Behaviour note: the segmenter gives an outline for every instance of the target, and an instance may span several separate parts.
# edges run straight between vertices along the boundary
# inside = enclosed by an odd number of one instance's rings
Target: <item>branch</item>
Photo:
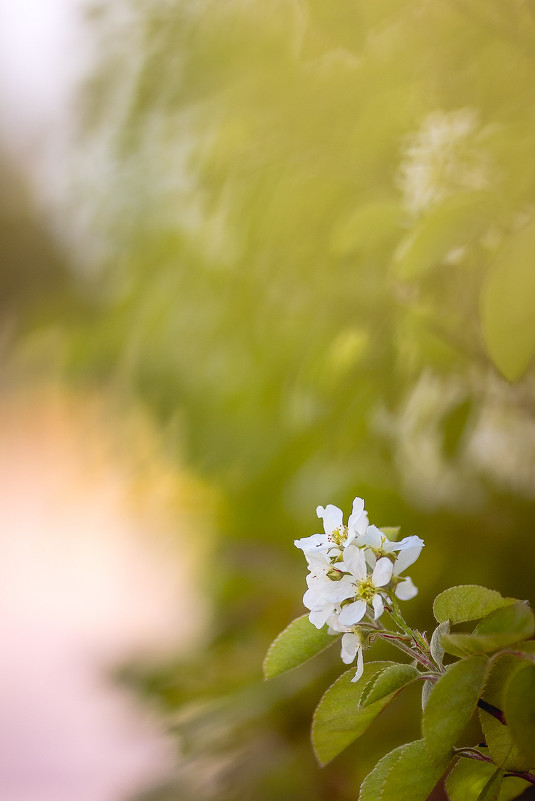
[[[477,703],[477,706],[485,711],[492,716],[498,720],[504,725],[506,725],[505,717],[503,711],[491,704],[487,702],[480,698]]]
[[[535,785],[535,775],[531,773],[526,771],[527,772],[508,772],[503,775],[506,777],[515,777],[520,778],[528,782],[533,785]]]
[[[455,749],[457,755],[463,757],[485,762],[495,764],[493,760],[489,757],[480,753],[477,749],[466,747]],[[505,777],[514,777],[522,779],[535,786],[535,775],[527,771],[525,772],[516,772],[510,771],[504,774]]]

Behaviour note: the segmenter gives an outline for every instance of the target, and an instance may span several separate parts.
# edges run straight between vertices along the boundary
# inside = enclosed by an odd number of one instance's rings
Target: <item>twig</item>
[[[495,764],[491,758],[482,754],[476,749],[468,747],[462,747],[455,750],[456,755],[467,758],[474,759],[478,761],[482,761],[488,763]],[[506,777],[514,777],[522,779],[535,786],[535,775],[527,771],[525,772],[516,772],[510,771],[505,774]]]
[[[503,711],[491,704],[480,698],[477,703],[477,706],[485,711],[492,716],[498,720],[504,725],[506,725],[505,717]]]

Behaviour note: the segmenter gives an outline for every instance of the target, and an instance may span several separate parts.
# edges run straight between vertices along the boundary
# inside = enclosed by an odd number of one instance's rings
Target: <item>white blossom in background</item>
[[[467,107],[445,112],[439,109],[425,117],[419,130],[407,137],[398,174],[398,184],[402,192],[405,206],[412,214],[420,214],[456,192],[471,190],[482,190],[490,184],[490,169],[489,160],[482,146],[482,132],[477,109]]]
[[[303,597],[303,603],[309,610],[309,620],[318,630],[327,625],[329,634],[342,634],[341,660],[347,665],[357,659],[357,671],[352,681],[357,681],[363,672],[363,638],[358,626],[367,616],[369,624],[379,619],[387,606],[392,604],[394,596],[400,600],[409,600],[417,594],[417,589],[409,577],[399,575],[418,558],[424,545],[422,538],[413,535],[398,541],[389,540],[384,531],[369,522],[362,498],[356,496],[348,523],[344,526],[342,510],[332,504],[317,507],[317,515],[323,520],[324,532],[294,541],[295,546],[304,552],[309,571],[306,581],[308,588]]]

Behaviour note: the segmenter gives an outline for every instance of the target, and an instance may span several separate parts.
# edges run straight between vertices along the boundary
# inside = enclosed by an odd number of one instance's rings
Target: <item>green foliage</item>
[[[444,755],[439,762],[433,762],[429,757],[423,739],[397,748],[381,760],[363,782],[358,801],[425,801],[433,788],[444,772],[451,758],[451,754]]]
[[[432,691],[434,687],[433,681],[428,680],[424,680],[422,688],[421,705],[422,711],[425,711]]]
[[[510,678],[504,691],[504,713],[513,741],[520,751],[525,755],[531,767],[535,767],[535,665],[530,664],[515,672]]]
[[[314,656],[336,641],[336,637],[329,635],[324,628],[319,630],[310,623],[307,614],[298,618],[291,623],[281,632],[273,642],[268,651],[263,664],[264,678],[271,678],[296,667]]]
[[[515,777],[508,777],[503,780],[503,773],[497,769],[493,763],[468,759],[460,759],[446,778],[446,788],[450,801],[479,801],[483,798],[489,797],[480,795],[486,791],[490,792],[493,785],[498,788],[498,794],[494,796],[499,801],[511,801],[518,796],[530,785],[523,779]],[[477,749],[484,755],[488,753],[486,748]]]
[[[526,226],[512,233],[501,248],[490,269],[482,292],[481,309],[484,336],[490,355],[497,366],[510,381],[517,381],[526,370],[535,352],[535,327],[533,323],[533,315],[535,307],[535,272],[533,268],[533,254],[535,250],[535,221],[531,218]]]
[[[436,618],[449,614],[456,623],[482,618],[471,634],[450,634],[449,618],[439,623],[428,646],[424,636],[408,627],[396,608],[390,612],[392,620],[399,628],[396,633],[372,622],[359,624],[377,637],[382,636],[416,658],[414,665],[392,662],[365,662],[363,673],[356,682],[353,669],[346,671],[325,692],[315,711],[312,728],[312,741],[319,763],[325,765],[366,732],[373,721],[402,688],[419,678],[424,680],[422,695],[422,740],[396,748],[381,759],[362,784],[358,801],[424,801],[456,753],[461,757],[448,776],[447,787],[451,801],[508,801],[520,794],[526,783],[522,776],[535,762],[535,666],[532,660],[535,649],[535,641],[521,641],[514,652],[503,651],[490,658],[476,649],[492,651],[530,635],[533,630],[533,614],[526,603],[503,598],[482,586],[455,587],[439,595],[434,606]],[[290,654],[294,646],[301,661],[309,657],[317,646],[303,645],[298,632],[306,631],[301,618],[292,623],[275,641],[267,657],[274,662],[267,671],[280,672],[282,665],[296,666]],[[488,746],[454,748],[469,724],[476,707],[479,707],[481,724]],[[459,650],[460,660],[443,667],[444,645],[449,652]],[[281,659],[277,661],[277,644],[282,642]],[[506,771],[519,773],[513,782]]]
[[[380,520],[402,519],[403,527],[434,538],[429,568],[413,575],[420,592],[414,606],[419,614],[441,586],[475,580],[527,598],[534,584],[527,568],[534,563],[532,414],[535,392],[531,367],[533,274],[529,255],[535,188],[533,149],[535,68],[532,5],[522,0],[462,0],[447,4],[409,0],[197,1],[131,0],[123,29],[104,29],[100,79],[93,82],[75,167],[69,160],[69,213],[50,217],[87,223],[87,241],[78,243],[84,266],[94,253],[105,255],[93,269],[74,268],[49,306],[24,323],[28,350],[40,330],[49,336],[54,381],[63,367],[77,387],[109,391],[112,405],[140,408],[157,427],[168,462],[198,473],[220,496],[214,559],[206,559],[207,604],[218,612],[191,661],[179,658],[148,686],[173,719],[180,704],[255,684],[264,647],[284,619],[295,616],[295,564],[288,545],[295,532],[314,526],[312,507],[329,499],[348,500],[354,487],[368,494]],[[324,801],[334,795],[330,776],[311,780],[303,740],[307,711],[314,701],[291,674],[284,716],[269,684],[254,692],[263,717],[211,749],[202,741],[197,757],[222,765],[231,751],[239,755],[233,776],[236,798]],[[339,785],[348,786],[361,767],[343,756],[337,766]],[[389,745],[413,738],[402,733],[406,721],[393,715]],[[382,742],[370,742],[370,757],[379,759]],[[502,373],[512,380],[526,369],[525,379],[510,387]],[[188,787],[175,797],[199,799]],[[71,198],[77,193],[82,205],[71,213]],[[321,658],[303,670],[321,670]]]
[[[522,641],[533,636],[535,629],[535,621],[532,610],[522,602],[516,602],[496,610],[481,621],[472,634],[446,634],[442,636],[441,641],[444,648],[448,653],[461,657],[480,653],[490,653]]]
[[[451,625],[481,618],[501,607],[512,603],[513,599],[504,598],[496,591],[476,585],[462,585],[447,589],[438,595],[433,604],[433,612],[437,621],[442,622],[449,621]]]
[[[480,721],[490,755],[497,766],[507,770],[522,771],[528,770],[533,767],[532,760],[518,746],[513,740],[510,728],[487,711],[480,709],[479,713]],[[525,662],[522,658],[514,654],[506,653],[497,656],[492,663],[492,667],[482,695],[482,699],[496,708],[503,711],[505,698],[505,688],[514,675],[524,666]]]
[[[483,788],[479,796],[478,801],[495,801],[498,799],[504,776],[502,771],[498,768],[496,768],[493,774],[489,778]]]
[[[483,687],[488,667],[488,659],[482,655],[462,660],[450,666],[445,674],[439,679],[431,693],[423,715],[422,726],[426,746],[433,760],[440,761],[445,755],[450,753],[453,747],[468,724],[475,709]]]
[[[449,252],[463,246],[470,240],[480,235],[489,222],[489,214],[485,203],[486,197],[480,193],[459,193],[459,195],[448,199],[428,213],[414,229],[408,240],[401,243],[398,256],[394,263],[395,274],[406,281],[420,278],[428,270],[441,264]]]
[[[442,635],[450,633],[450,621],[446,620],[438,625],[431,636],[430,645],[430,652],[435,662],[438,666],[442,666],[445,652],[441,641]]]
[[[377,675],[371,686],[367,684],[360,701],[360,707],[372,705],[377,701],[389,696],[419,676],[419,672],[413,665],[395,664],[386,668]]]
[[[334,225],[332,233],[331,245],[334,253],[341,256],[349,254],[370,254],[379,247],[384,247],[385,240],[395,242],[399,237],[402,231],[406,216],[401,204],[387,201],[373,201],[360,207],[346,219],[343,218]]]
[[[363,735],[373,721],[403,687],[415,677],[411,673],[410,677],[406,673],[397,676],[398,681],[391,684],[389,694],[366,706],[360,706],[361,697],[368,681],[378,673],[382,673],[386,668],[393,667],[396,663],[380,662],[372,662],[365,665],[363,675],[357,684],[351,681],[355,674],[354,669],[347,671],[329,687],[321,699],[314,713],[312,729],[312,742],[317,758],[321,765],[327,764],[352,742]]]

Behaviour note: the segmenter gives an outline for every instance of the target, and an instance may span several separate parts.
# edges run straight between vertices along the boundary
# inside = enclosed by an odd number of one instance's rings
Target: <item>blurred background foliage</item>
[[[406,611],[412,625],[431,629],[430,603],[436,592],[456,583],[480,583],[533,602],[535,475],[535,158],[535,4],[530,0],[381,0],[152,0],[94,6],[88,22],[100,49],[98,68],[80,95],[77,137],[65,163],[71,181],[62,224],[71,229],[69,258],[56,255],[38,276],[14,268],[24,235],[10,248],[1,296],[10,309],[8,347],[17,373],[48,372],[111,397],[119,415],[123,404],[142,404],[161,432],[164,451],[218,490],[217,541],[199,579],[208,588],[213,614],[204,649],[160,666],[125,665],[119,677],[159,707],[176,736],[179,768],[173,784],[157,789],[151,799],[342,799],[354,797],[359,781],[390,747],[418,736],[410,715],[419,693],[400,698],[361,742],[321,772],[314,762],[307,734],[313,708],[327,684],[342,668],[335,648],[295,674],[262,685],[260,664],[271,638],[302,610],[305,565],[291,541],[319,530],[314,507],[331,502],[348,509],[355,494],[365,497],[371,521],[424,537],[427,547],[411,573],[421,593]],[[3,234],[14,229],[3,209]]]

